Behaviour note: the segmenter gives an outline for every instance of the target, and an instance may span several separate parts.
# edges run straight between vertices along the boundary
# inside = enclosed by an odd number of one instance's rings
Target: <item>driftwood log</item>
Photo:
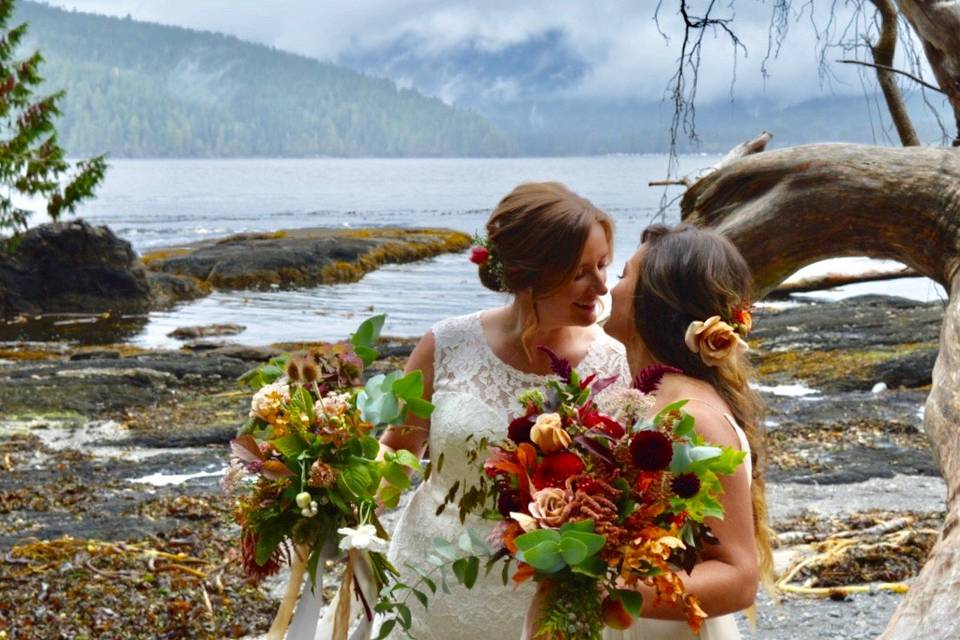
[[[720,230],[740,248],[753,272],[760,295],[770,291],[799,268],[822,259],[841,256],[865,256],[894,259],[943,285],[949,294],[931,391],[926,404],[924,425],[947,486],[947,515],[943,530],[927,562],[881,636],[884,640],[960,638],[960,361],[960,149],[930,148],[889,148],[844,144],[821,144],[770,151],[752,150],[692,183],[681,200],[682,221]]]

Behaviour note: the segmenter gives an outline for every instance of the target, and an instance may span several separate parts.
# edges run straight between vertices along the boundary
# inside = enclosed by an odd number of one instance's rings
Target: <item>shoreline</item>
[[[249,394],[236,392],[235,377],[277,350],[208,342],[189,350],[150,350],[121,345],[70,346],[47,344],[45,350],[0,353],[0,466],[0,543],[13,561],[0,562],[0,601],[10,602],[13,609],[0,609],[0,626],[14,638],[48,638],[62,619],[93,636],[127,628],[146,613],[144,634],[179,633],[202,638],[255,636],[266,632],[278,599],[274,589],[245,585],[234,555],[236,528],[230,521],[230,501],[220,494],[215,474],[226,464],[227,443],[246,413]],[[768,410],[768,495],[774,527],[782,534],[802,529],[836,533],[917,512],[930,522],[942,517],[944,490],[921,428],[920,410],[927,395],[930,357],[935,356],[942,310],[935,305],[871,295],[865,298],[767,311],[761,315],[751,339],[757,359],[757,381]],[[852,596],[841,602],[784,596],[782,605],[760,604],[758,630],[742,625],[744,637],[810,640],[819,636],[820,626],[810,624],[828,615],[838,638],[869,638],[882,628],[900,595]],[[151,571],[144,554],[149,550],[184,554],[204,579],[157,562]],[[412,341],[392,338],[378,367],[393,368],[403,363]],[[810,553],[807,541],[778,548],[780,561]],[[67,594],[67,599],[51,600],[51,593]],[[879,381],[888,388],[874,392]]]

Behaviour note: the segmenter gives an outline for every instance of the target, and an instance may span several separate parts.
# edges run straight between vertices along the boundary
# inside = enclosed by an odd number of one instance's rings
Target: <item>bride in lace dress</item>
[[[544,344],[585,371],[598,371],[604,375],[627,374],[623,347],[596,326],[599,298],[606,293],[606,268],[611,258],[612,221],[589,202],[556,183],[521,184],[502,200],[488,221],[489,255],[475,253],[482,281],[488,288],[513,294],[509,305],[438,322],[421,340],[410,357],[407,368],[424,370],[426,393],[436,408],[429,422],[411,420],[407,426],[389,428],[380,442],[393,449],[427,450],[434,465],[430,478],[415,491],[393,534],[388,558],[401,572],[401,581],[412,585],[417,577],[407,564],[428,568],[426,557],[434,549],[434,537],[454,538],[464,530],[453,506],[438,516],[436,510],[453,484],[477,473],[468,468],[465,453],[467,436],[503,438],[510,415],[521,410],[515,399],[522,390],[543,385],[550,376],[548,359],[535,348]],[[519,637],[533,585],[516,591],[503,585],[498,571],[481,577],[470,591],[453,583],[450,595],[438,590],[426,609],[413,602],[411,634],[418,640],[505,640]],[[491,523],[472,517],[465,524],[486,536]],[[443,465],[436,464],[442,454]]]
[[[771,575],[772,561],[768,534],[761,465],[757,464],[762,426],[760,401],[748,385],[749,364],[745,353],[737,347],[736,334],[746,335],[750,327],[749,304],[752,279],[747,265],[735,247],[719,234],[684,225],[674,228],[656,224],[645,230],[640,248],[627,263],[619,284],[612,290],[613,308],[605,330],[626,345],[628,363],[633,373],[660,362],[685,372],[663,377],[651,415],[674,401],[688,399],[685,410],[694,416],[697,430],[709,442],[748,451],[747,458],[734,474],[723,478],[725,518],[707,521],[720,544],[705,546],[702,560],[689,575],[681,574],[688,591],[696,595],[708,615],[698,637],[690,631],[679,609],[667,603],[658,603],[651,588],[640,587],[643,598],[642,616],[625,631],[606,629],[603,640],[738,640],[740,636],[733,613],[753,606],[759,577]],[[531,608],[526,635],[535,638],[541,592]],[[707,323],[709,331],[695,332]],[[716,315],[720,320],[704,323]]]

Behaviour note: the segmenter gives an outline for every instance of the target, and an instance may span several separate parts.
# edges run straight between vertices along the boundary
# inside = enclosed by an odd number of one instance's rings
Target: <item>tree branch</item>
[[[910,73],[890,66],[867,62],[858,60],[846,59],[840,59],[835,61],[839,63],[860,65],[879,69],[883,69],[887,71],[905,76],[913,80],[924,87],[945,95],[947,94],[941,88],[929,83]]]
[[[878,82],[882,90],[892,119],[903,146],[919,146],[920,142],[905,105],[898,85],[890,68],[893,64],[897,41],[897,31],[898,27],[897,12],[891,0],[871,0],[881,17],[881,29],[879,38],[870,48],[876,67]]]

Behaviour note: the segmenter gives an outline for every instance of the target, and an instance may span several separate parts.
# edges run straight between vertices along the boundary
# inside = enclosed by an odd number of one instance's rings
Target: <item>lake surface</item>
[[[302,227],[441,226],[472,233],[482,230],[491,210],[516,184],[526,181],[557,180],[586,197],[613,216],[617,225],[614,263],[609,271],[611,285],[636,246],[642,230],[658,215],[665,190],[647,186],[649,181],[664,178],[668,159],[661,155],[573,158],[465,159],[260,159],[113,160],[97,199],[80,207],[78,213],[90,222],[109,226],[139,251],[241,232],[264,231]],[[386,266],[356,283],[295,290],[221,292],[169,311],[151,313],[144,329],[131,340],[143,346],[177,346],[181,343],[165,335],[177,327],[227,322],[245,325],[246,331],[230,340],[250,344],[344,338],[363,318],[374,313],[388,313],[385,335],[419,335],[441,318],[501,304],[507,299],[480,286],[474,266],[463,255],[448,255],[416,264]],[[934,300],[943,292],[927,279],[910,279],[870,285],[858,285],[819,296],[834,297],[864,292],[882,292]],[[808,267],[803,274],[871,268],[877,261],[846,259]],[[715,164],[718,156],[682,156],[681,175],[692,175]],[[668,222],[676,222],[679,214],[675,203],[666,213]],[[666,192],[669,198],[681,195],[682,188],[672,187]]]

